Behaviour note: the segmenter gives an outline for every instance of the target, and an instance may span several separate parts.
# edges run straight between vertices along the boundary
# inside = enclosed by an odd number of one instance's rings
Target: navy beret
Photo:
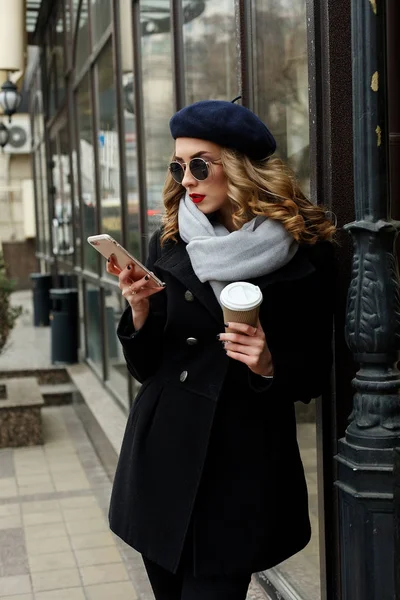
[[[207,100],[197,102],[181,109],[170,119],[170,129],[173,138],[186,137],[208,140],[221,146],[234,149],[256,160],[265,159],[276,151],[276,141],[266,125],[251,111],[241,105],[226,101]]]

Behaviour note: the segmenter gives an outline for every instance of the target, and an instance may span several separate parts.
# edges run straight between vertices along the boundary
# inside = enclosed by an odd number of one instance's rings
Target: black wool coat
[[[332,244],[326,242],[300,247],[294,258],[286,266],[271,274],[250,281],[261,288],[264,298],[259,317],[272,355],[275,375],[272,381],[253,374],[246,365],[228,357],[216,335],[224,331],[222,310],[209,284],[202,284],[193,272],[184,241],[169,242],[161,250],[158,230],[150,241],[148,266],[166,283],[166,289],[152,297],[149,317],[139,331],[134,330],[129,306],[121,318],[118,333],[130,372],[142,384],[128,419],[113,487],[109,515],[111,530],[148,558],[172,572],[177,570],[186,536],[190,532],[195,574],[250,573],[270,568],[302,549],[311,538],[306,484],[297,442],[294,401],[307,402],[320,395],[328,381],[331,367],[333,260]]]

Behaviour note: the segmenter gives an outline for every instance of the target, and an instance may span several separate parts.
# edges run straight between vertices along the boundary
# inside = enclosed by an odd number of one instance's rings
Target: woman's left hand
[[[272,359],[260,321],[258,319],[257,328],[245,324],[229,322],[229,329],[234,329],[235,333],[223,333],[219,335],[220,342],[223,342],[227,354],[230,358],[241,361],[248,366],[250,370],[256,374],[264,376],[273,376],[274,373]]]

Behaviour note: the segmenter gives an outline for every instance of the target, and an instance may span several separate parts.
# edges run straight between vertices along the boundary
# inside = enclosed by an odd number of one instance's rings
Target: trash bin
[[[78,333],[79,320],[78,305],[78,290],[75,288],[55,288],[50,290],[50,297],[52,304],[51,317],[51,358],[52,364],[70,364],[78,362],[78,346],[79,342]]]
[[[31,273],[30,278],[32,282],[33,296],[33,322],[35,327],[48,326],[50,325],[50,312],[51,308],[50,291],[52,284],[52,274]]]

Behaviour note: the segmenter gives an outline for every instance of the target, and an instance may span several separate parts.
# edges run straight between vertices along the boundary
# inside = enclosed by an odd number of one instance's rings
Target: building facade
[[[350,385],[356,369],[344,340],[345,308],[351,268],[351,241],[343,226],[354,220],[353,148],[352,131],[352,66],[350,2],[340,0],[151,0],[42,0],[36,29],[30,41],[40,49],[30,81],[30,106],[36,219],[38,268],[42,272],[75,274],[79,286],[81,359],[87,361],[117,403],[128,413],[136,391],[136,383],[128,376],[115,329],[125,305],[114,278],[106,273],[105,262],[86,241],[88,235],[108,233],[144,262],[149,235],[159,226],[163,209],[161,193],[173,147],[168,124],[171,114],[186,104],[205,99],[231,100],[241,94],[242,102],[268,124],[277,139],[278,153],[294,170],[306,194],[335,215],[338,226],[338,275],[335,324],[335,362],[330,392],[305,409],[298,408],[299,441],[307,476],[313,532],[312,542],[303,552],[259,577],[273,598],[289,600],[339,600],[342,574],[336,472],[337,439],[343,438],[354,395]]]

